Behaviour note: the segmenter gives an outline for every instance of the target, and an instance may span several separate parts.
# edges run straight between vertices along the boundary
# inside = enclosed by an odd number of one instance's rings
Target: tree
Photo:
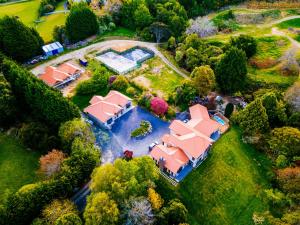
[[[4,76],[0,73],[0,94],[1,92],[0,99],[0,126],[4,125],[8,125],[12,123],[14,120],[16,116],[17,110],[17,105],[15,97],[12,92],[10,84],[7,81]]]
[[[300,112],[300,81],[297,81],[286,91],[285,96],[285,100],[290,104],[293,111],[294,112]]]
[[[135,225],[150,225],[154,224],[154,216],[150,202],[145,198],[143,197],[139,197],[137,198],[130,198],[126,204],[125,208],[126,220],[126,224]]]
[[[199,66],[201,67],[196,67],[191,74],[194,84],[198,91],[198,94],[201,96],[206,96],[215,86],[215,76],[213,70],[208,66]]]
[[[90,187],[92,191],[92,193],[105,192],[113,199],[118,203],[121,203],[130,196],[139,196],[147,192],[148,187],[153,184],[153,182],[157,180],[159,174],[153,161],[150,157],[147,156],[143,157],[134,158],[129,161],[118,159],[114,162],[114,165],[110,164],[106,164],[99,167],[95,170],[92,176],[92,182]]]
[[[69,200],[61,200],[55,199],[48,205],[43,209],[42,214],[43,217],[47,223],[51,225],[55,223],[57,219],[66,214],[71,213],[77,214],[76,206]]]
[[[242,89],[245,83],[247,72],[246,58],[245,53],[241,50],[237,49],[236,47],[232,47],[226,52],[218,64],[217,64],[215,72],[216,76],[216,80],[218,85],[222,92],[227,93],[233,93]]]
[[[170,35],[170,31],[167,25],[163,23],[159,22],[156,22],[152,23],[149,29],[154,34],[156,42],[159,43],[163,40],[166,39],[168,39]]]
[[[232,103],[228,103],[225,108],[225,114],[224,112],[225,116],[225,117],[230,118],[230,117],[232,114],[234,110],[234,105]]]
[[[196,34],[200,37],[202,38],[205,37],[215,35],[218,31],[217,27],[215,26],[213,22],[208,19],[208,17],[197,17],[196,19],[192,21],[191,25],[187,28],[186,33],[187,34]]]
[[[69,14],[66,20],[66,32],[68,37],[71,42],[75,42],[79,41],[96,34],[97,33],[99,28],[96,15],[94,13],[85,3],[80,3],[72,6]]]
[[[150,25],[151,24],[153,20],[152,15],[151,15],[149,10],[145,4],[139,4],[139,5],[135,11],[134,12],[134,16],[135,24],[137,28],[143,28]]]
[[[60,125],[62,123],[80,116],[78,107],[67,99],[63,97],[61,93],[48,86],[42,81],[35,76],[26,69],[18,65],[14,62],[6,58],[0,58],[1,70],[7,81],[11,84],[11,88],[18,102],[18,104],[22,109],[24,113],[30,113],[32,117],[39,119],[45,122],[50,128],[57,129]]]
[[[270,148],[274,155],[278,156],[280,154],[284,155],[289,159],[291,160],[294,156],[299,156],[300,154],[300,132],[297,128],[287,127],[283,127],[279,128],[272,129],[272,133],[269,142]]]
[[[12,58],[20,62],[23,62],[41,53],[43,49],[41,48],[44,43],[42,39],[39,35],[34,28],[30,28],[26,26],[15,17],[11,17],[5,16],[0,21],[0,48],[3,53]]]
[[[252,37],[247,35],[241,34],[243,35],[241,35],[237,37],[231,37],[230,41],[230,45],[236,47],[236,48],[244,50],[246,54],[247,58],[249,58],[253,56],[257,51],[257,43],[255,39],[255,38]]]
[[[274,127],[280,125],[284,124],[286,122],[287,118],[284,105],[282,107],[282,103],[278,101],[276,94],[273,92],[269,92],[262,96],[262,102],[264,107],[265,107],[269,122],[270,126]]]
[[[66,41],[66,35],[65,26],[61,25],[63,26],[55,26],[53,30],[53,39],[61,43],[65,43]]]
[[[159,115],[163,115],[167,112],[168,108],[168,105],[166,101],[158,97],[156,97],[152,99],[150,105],[151,105],[151,109],[155,114]]]
[[[74,213],[69,213],[65,214],[61,216],[55,221],[54,225],[81,225],[83,224],[82,221],[78,215]]]
[[[265,133],[269,129],[268,116],[267,116],[265,108],[263,107],[261,99],[257,99],[248,104],[244,110],[240,112],[240,125],[243,130],[244,134],[249,135],[253,135]]]
[[[58,134],[61,139],[61,141],[63,145],[65,151],[69,151],[73,142],[77,137],[82,139],[85,143],[89,143],[93,144],[95,141],[95,137],[91,130],[91,127],[85,122],[81,119],[73,119],[75,120],[65,122],[59,129],[59,133]]]
[[[292,198],[295,202],[299,204],[300,202],[300,184],[299,186],[300,180],[300,167],[289,167],[287,168],[281,169],[277,171],[277,180],[281,189],[288,195],[288,197]]]
[[[174,199],[169,202],[167,207],[164,207],[161,211],[158,216],[159,220],[159,224],[165,225],[166,224],[174,224],[176,225],[181,223],[185,223],[187,220],[187,214],[188,212],[185,206],[177,199]]]
[[[100,192],[90,196],[88,199],[87,205],[85,210],[84,213],[85,224],[88,225],[112,225],[117,224],[119,217],[119,210],[117,205],[115,201],[109,198],[109,196],[104,192]]]
[[[22,124],[22,126],[19,130],[18,135],[19,139],[23,142],[24,145],[34,150],[40,151],[43,152],[48,152],[51,148],[55,146],[57,140],[56,137],[51,135],[49,130],[44,124],[37,122],[29,122],[31,123],[26,123]]]
[[[126,93],[126,91],[129,85],[129,83],[126,77],[122,75],[119,75],[113,82],[111,86],[111,89],[116,90],[121,92]]]
[[[294,127],[298,127],[296,128],[300,129],[300,112],[296,112],[294,113],[289,117],[288,121],[288,125]]]
[[[60,171],[62,162],[65,158],[65,154],[58,150],[54,149],[46,155],[40,157],[39,162],[40,162],[40,166],[39,170],[43,175],[47,177],[51,177],[54,174]]]
[[[176,104],[178,104],[186,106],[197,96],[197,90],[192,81],[188,80],[183,80],[179,86],[175,88],[174,99]]]
[[[164,201],[161,197],[155,190],[156,189],[150,188],[148,190],[148,199],[151,204],[153,209],[155,210],[159,210],[162,206],[164,202]]]

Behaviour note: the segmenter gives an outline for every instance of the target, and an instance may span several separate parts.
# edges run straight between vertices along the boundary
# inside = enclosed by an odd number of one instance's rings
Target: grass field
[[[145,65],[140,69],[134,71],[127,76],[131,77],[135,77],[134,81],[141,85],[155,92],[162,97],[168,98],[174,91],[175,87],[179,85],[184,78],[179,75],[163,63],[161,59],[157,57],[153,57],[155,58],[150,59],[144,63]]]
[[[300,18],[295,18],[297,19],[293,19],[291,20],[285,21],[277,25],[278,28],[283,29],[287,29],[291,27],[294,28],[300,28]]]
[[[45,42],[50,42],[52,38],[53,28],[57,25],[62,25],[65,23],[66,15],[63,13],[56,14],[48,16],[44,16],[38,19],[38,14],[39,0],[32,0],[26,2],[16,3],[8,5],[0,6],[0,17],[3,17],[5,15],[14,16],[18,16],[23,23],[31,27],[35,27],[40,34],[43,38]],[[57,10],[63,10],[63,2],[57,6]],[[34,23],[38,20],[43,21],[39,23]]]
[[[267,206],[262,197],[263,190],[269,186],[268,175],[271,165],[264,155],[255,151],[251,146],[244,144],[241,140],[241,134],[238,128],[232,127],[229,132],[223,135],[214,145],[210,155],[205,162],[185,178],[185,180],[177,187],[172,186],[163,179],[158,185],[158,190],[166,200],[177,197],[185,204],[189,212],[189,224],[192,225],[227,225],[240,224],[247,225],[253,224],[252,219],[253,212],[261,212],[267,210]]]
[[[13,138],[0,134],[0,187],[0,203],[9,192],[14,192],[24,185],[37,181],[37,177],[35,172],[38,168],[38,161],[40,154],[36,152],[29,151],[27,150]]]

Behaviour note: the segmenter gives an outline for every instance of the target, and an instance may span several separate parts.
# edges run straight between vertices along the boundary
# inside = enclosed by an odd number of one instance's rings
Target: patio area
[[[102,163],[112,162],[116,159],[123,156],[123,151],[128,150],[133,151],[133,157],[145,155],[149,155],[149,145],[156,141],[159,141],[162,135],[169,132],[169,127],[170,123],[164,121],[157,117],[153,115],[149,112],[137,106],[133,109],[121,117],[116,120],[111,130],[105,130],[96,125],[92,125],[92,127],[96,137],[98,145],[102,148]],[[134,129],[138,128],[142,119],[150,122],[152,126],[152,132],[144,137],[140,138],[131,138],[131,133]]]

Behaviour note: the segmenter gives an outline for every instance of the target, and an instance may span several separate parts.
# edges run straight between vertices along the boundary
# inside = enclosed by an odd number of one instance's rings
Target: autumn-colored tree
[[[56,173],[60,171],[62,162],[65,158],[65,154],[59,150],[53,149],[52,151],[45,155],[40,157],[39,161],[40,165],[39,172],[44,175],[44,176],[49,177]]]
[[[289,197],[290,197],[297,202],[300,203],[300,167],[289,167],[287,168],[278,170],[277,173],[277,179],[279,184],[283,191],[287,193]]]
[[[62,200],[54,199],[50,204],[46,206],[42,212],[42,215],[45,220],[49,224],[51,225],[55,223],[57,219],[64,215],[68,213],[71,213],[78,214],[76,207],[70,200]]]
[[[153,209],[155,210],[159,210],[162,206],[164,202],[164,201],[161,197],[153,188],[149,188],[148,191],[148,200],[149,200],[151,204]]]

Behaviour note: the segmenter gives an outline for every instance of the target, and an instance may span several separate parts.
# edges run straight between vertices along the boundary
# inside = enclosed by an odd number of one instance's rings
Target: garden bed
[[[137,138],[144,137],[150,133],[152,132],[152,126],[150,122],[145,120],[142,120],[139,127],[131,132],[131,137],[133,138]]]

